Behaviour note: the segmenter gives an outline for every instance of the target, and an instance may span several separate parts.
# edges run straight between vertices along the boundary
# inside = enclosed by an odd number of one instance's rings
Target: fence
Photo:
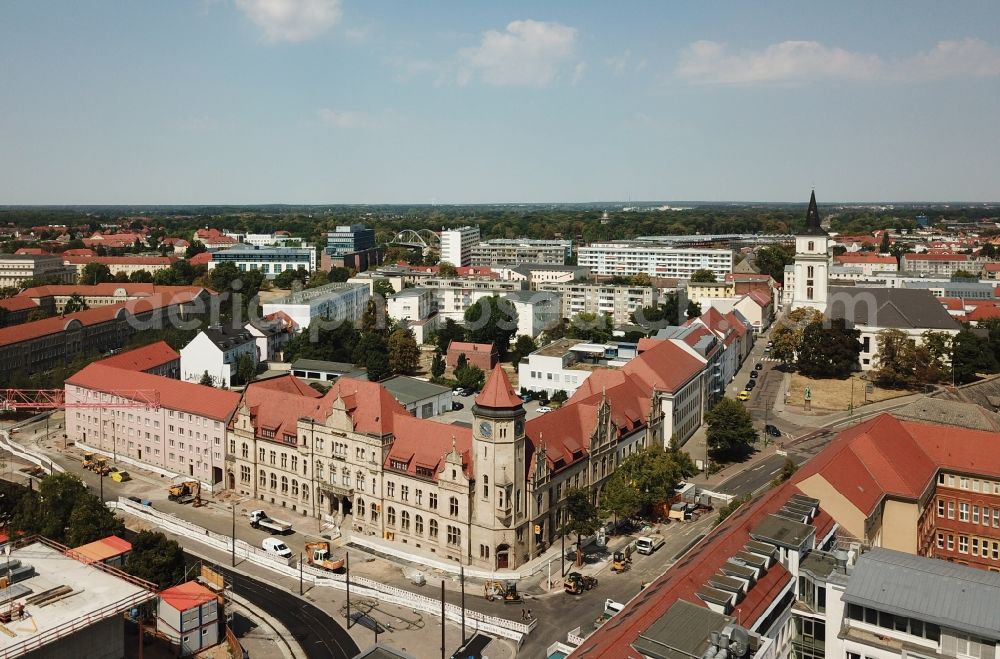
[[[231,552],[233,547],[230,536],[219,534],[177,517],[136,503],[120,497],[117,502],[107,502],[110,508],[126,512],[176,535],[194,540],[220,551]],[[236,539],[236,556],[290,578],[302,578],[303,582],[315,587],[329,587],[346,591],[346,576],[322,570],[306,564],[299,567],[290,567],[288,559],[283,559]],[[439,600],[381,583],[364,577],[351,576],[351,594],[401,606],[433,615],[440,615],[441,605]],[[537,619],[526,624],[465,609],[465,622],[471,629],[512,640],[520,644],[526,635],[536,627]],[[462,608],[451,604],[445,604],[445,617],[454,622],[460,622],[462,618]]]
[[[54,472],[65,472],[65,469],[44,455],[38,454],[12,441],[8,431],[4,430],[0,430],[0,448],[9,452],[14,456],[18,458],[32,463],[38,466],[50,474]]]

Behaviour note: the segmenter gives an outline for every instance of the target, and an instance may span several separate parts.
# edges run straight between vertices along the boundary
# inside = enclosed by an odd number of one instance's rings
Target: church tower
[[[498,363],[490,374],[482,392],[478,395],[472,408],[473,420],[472,442],[474,461],[475,490],[472,495],[471,562],[492,569],[512,569],[525,561],[527,552],[527,516],[525,511],[527,448],[524,429],[525,413],[522,400],[515,394],[506,374]]]
[[[794,286],[791,309],[812,307],[825,314],[827,305],[829,268],[830,264],[828,252],[829,236],[821,226],[814,190],[810,199],[807,214],[807,225],[805,230],[796,237],[796,251],[794,263]]]

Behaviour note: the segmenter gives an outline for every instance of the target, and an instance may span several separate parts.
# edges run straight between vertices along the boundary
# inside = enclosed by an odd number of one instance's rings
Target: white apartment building
[[[498,273],[501,279],[527,282],[533,288],[542,283],[563,283],[586,280],[590,274],[587,268],[569,265],[552,265],[533,263],[524,263],[515,267],[509,268],[493,268]]]
[[[641,241],[613,241],[592,244],[578,249],[578,266],[589,268],[593,274],[605,276],[627,276],[642,274],[660,278],[689,279],[696,270],[705,269],[713,272],[717,280],[722,280],[733,268],[733,251],[729,249],[705,248],[682,248]]]
[[[518,325],[515,336],[525,335],[533,338],[538,336],[542,332],[558,324],[562,318],[561,296],[557,293],[538,291],[518,291],[506,294],[503,298],[511,302],[517,315]]]
[[[309,247],[303,243],[301,238],[293,237],[286,232],[281,231],[268,234],[242,233],[227,231],[223,231],[224,235],[234,238],[237,242],[257,247],[284,246],[290,246]]]
[[[589,344],[576,339],[564,338],[553,342],[533,352],[518,365],[518,381],[521,389],[531,391],[544,392],[551,396],[556,392],[561,390],[572,396],[596,368],[619,368],[626,364],[638,354],[635,344]]]
[[[434,308],[440,316],[458,321],[464,320],[465,311],[484,297],[488,297],[494,295],[503,296],[508,293],[525,290],[525,283],[481,278],[431,278],[421,281],[420,288],[427,289],[433,291]]]
[[[650,287],[624,285],[569,282],[571,283],[540,283],[535,286],[538,291],[547,291],[560,294],[562,298],[562,317],[569,319],[582,312],[610,316],[617,327],[631,322],[631,315],[644,307],[652,306],[658,303],[659,297],[657,289]]]
[[[510,239],[492,239],[480,243],[472,247],[471,256],[471,265],[483,267],[513,267],[523,264],[539,264],[564,265],[567,259],[572,257],[573,245],[572,240]]]
[[[247,384],[236,381],[240,361],[245,356],[251,359],[255,370],[258,363],[258,350],[256,337],[243,327],[235,327],[212,326],[200,332],[185,346],[180,350],[181,368],[181,379],[188,382],[200,383],[206,372],[212,379],[214,387],[228,388],[236,384]]]
[[[223,263],[232,263],[241,271],[257,270],[263,273],[267,279],[272,279],[283,271],[290,270],[295,271],[301,268],[311,272],[316,271],[316,250],[311,247],[261,247],[243,244],[213,253],[212,259],[208,264],[208,270],[213,269]]]
[[[305,330],[313,319],[321,319],[333,322],[353,322],[360,318],[371,296],[371,288],[365,283],[338,282],[290,293],[289,295],[261,304],[264,317],[281,311],[297,324],[300,330]]]
[[[909,273],[924,275],[952,276],[956,271],[963,270],[978,275],[986,259],[969,257],[971,256],[966,254],[944,254],[908,253],[901,256],[899,269]]]
[[[460,228],[450,229],[442,229],[440,236],[441,249],[440,254],[440,261],[449,263],[455,266],[466,266],[471,264],[473,247],[480,243],[480,231],[478,226],[465,226]]]
[[[75,271],[64,266],[62,257],[55,255],[14,254],[2,254],[0,258],[0,288],[21,288],[26,281],[47,278],[55,279],[55,283],[71,284],[75,279]]]
[[[427,342],[433,330],[439,328],[441,316],[437,314],[435,303],[434,292],[430,289],[422,287],[418,288],[406,288],[388,298],[386,308],[387,315],[393,320],[404,321],[407,327],[412,330],[418,344]]]

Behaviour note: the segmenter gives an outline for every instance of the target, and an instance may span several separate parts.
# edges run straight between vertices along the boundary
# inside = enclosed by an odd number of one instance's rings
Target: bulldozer
[[[327,571],[340,572],[344,571],[345,565],[345,559],[331,560],[330,547],[330,542],[312,542],[305,544],[305,551],[308,564]]]
[[[575,595],[580,594],[588,590],[595,588],[598,584],[598,580],[594,577],[582,575],[578,572],[571,572],[564,578],[564,589],[566,593]]]
[[[81,463],[83,468],[87,470],[93,470],[95,462],[93,453],[85,453]]]
[[[510,581],[488,580],[485,584],[485,596],[488,601],[493,601],[500,598],[506,604],[521,603],[523,599],[518,592],[516,582]]]
[[[628,571],[631,566],[631,559],[623,552],[614,552],[611,570],[616,573],[622,573]]]
[[[200,483],[197,481],[184,481],[184,482],[173,484],[168,488],[168,499],[183,504],[194,502],[196,506],[200,505]]]

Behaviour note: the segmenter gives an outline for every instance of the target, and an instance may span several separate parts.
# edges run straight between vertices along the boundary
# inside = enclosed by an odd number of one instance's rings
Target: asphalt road
[[[777,476],[786,460],[786,456],[778,455],[773,455],[754,464],[743,471],[727,479],[715,489],[721,492],[739,497],[753,494],[769,486],[770,482]],[[799,465],[805,459],[790,452],[789,456]]]
[[[213,564],[213,569],[222,572],[236,594],[248,600],[286,627],[310,659],[348,659],[358,654],[359,648],[344,628],[322,610],[286,591],[219,566]],[[190,563],[199,562],[198,558],[185,553]]]

